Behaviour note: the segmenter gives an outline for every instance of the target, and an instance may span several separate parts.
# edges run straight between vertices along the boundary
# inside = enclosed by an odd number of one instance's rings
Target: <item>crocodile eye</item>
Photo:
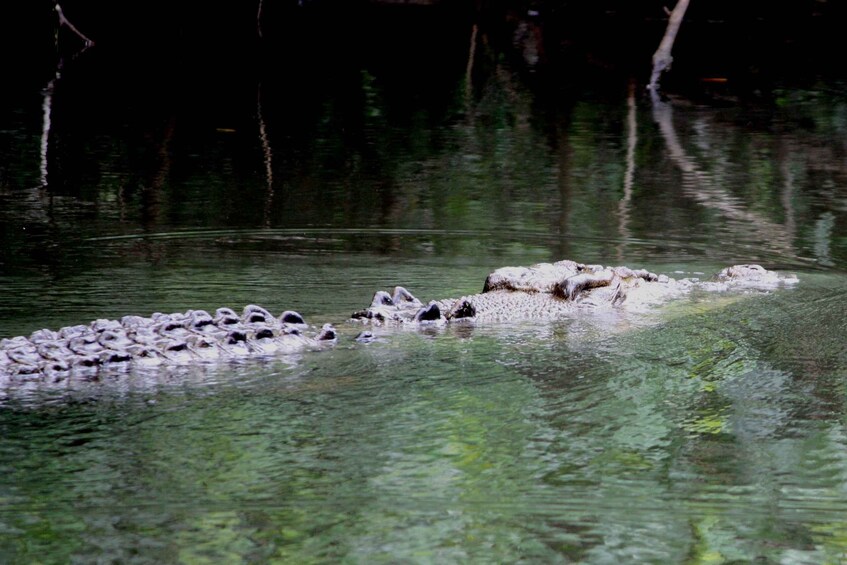
[[[392,301],[395,305],[399,305],[403,303],[418,304],[421,302],[404,287],[396,286],[392,297]]]
[[[371,305],[372,307],[387,306],[395,306],[391,296],[387,292],[383,291],[378,291],[374,294]]]

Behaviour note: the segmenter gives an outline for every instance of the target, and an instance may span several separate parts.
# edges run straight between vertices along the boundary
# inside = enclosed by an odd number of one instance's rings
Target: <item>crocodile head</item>
[[[677,280],[642,269],[632,269],[624,266],[610,267],[591,265],[566,260],[553,263],[542,263],[526,267],[506,267],[498,269],[487,275],[482,293],[431,302],[425,305],[402,287],[396,287],[393,295],[381,290],[375,294],[369,307],[354,313],[353,319],[378,325],[389,323],[444,323],[450,321],[486,319],[504,321],[514,319],[555,318],[589,308],[622,306],[627,300],[635,308],[660,303],[681,295],[694,288],[717,291],[733,288],[751,288],[767,290],[777,285],[791,284],[797,280],[795,276],[779,274],[757,265],[737,265],[724,269],[711,281],[701,282],[696,279]]]

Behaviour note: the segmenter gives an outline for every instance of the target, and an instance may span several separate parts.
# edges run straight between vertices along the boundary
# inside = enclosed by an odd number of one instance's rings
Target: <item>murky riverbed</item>
[[[481,44],[476,58],[433,65],[414,82],[393,80],[394,69],[348,63],[295,92],[277,76],[240,77],[223,90],[163,90],[150,74],[106,76],[95,51],[74,62],[57,82],[16,89],[2,108],[0,142],[0,337],[109,317],[259,303],[275,311],[298,309],[311,323],[336,322],[345,338],[331,350],[256,362],[62,383],[26,382],[0,390],[0,555],[3,561],[233,562],[238,560],[404,562],[707,562],[757,560],[803,563],[840,562],[847,554],[846,322],[847,98],[842,84],[807,84],[738,100],[721,90],[698,102],[678,98],[656,103],[624,84],[597,92],[541,90]],[[425,299],[478,292],[487,273],[498,266],[564,259],[706,275],[729,263],[754,262],[799,274],[798,288],[743,299],[688,301],[657,312],[652,319],[576,320],[397,333],[371,344],[353,344],[346,316],[368,303],[374,290],[402,284]]]

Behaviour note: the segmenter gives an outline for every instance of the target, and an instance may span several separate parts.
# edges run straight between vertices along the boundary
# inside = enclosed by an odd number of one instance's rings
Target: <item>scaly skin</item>
[[[64,327],[57,331],[39,330],[30,335],[0,340],[0,383],[45,378],[60,380],[72,374],[93,375],[159,366],[219,362],[229,359],[290,354],[336,342],[335,329],[328,323],[311,338],[304,334],[308,327],[300,315],[289,310],[276,318],[260,306],[249,305],[240,316],[228,308],[219,308],[213,316],[200,309],[181,314],[154,314],[150,317],[126,316],[120,320],[96,320],[87,325]],[[397,323],[426,325],[474,321],[544,320],[576,315],[589,309],[604,308],[623,308],[633,310],[670,300],[697,289],[717,292],[737,288],[769,290],[798,282],[796,277],[779,275],[755,265],[741,265],[723,269],[713,281],[676,280],[642,270],[582,264],[567,260],[524,267],[507,267],[496,270],[487,277],[482,293],[457,298],[432,301],[425,305],[402,287],[397,287],[392,295],[382,291],[375,293],[371,307],[353,314],[353,319],[375,324]],[[367,343],[374,336],[365,330],[356,339]]]
[[[691,279],[676,280],[667,276],[623,267],[607,267],[583,264],[567,260],[554,263],[543,263],[527,267],[506,267],[496,270],[487,277],[481,293],[453,299],[434,300],[424,305],[403,287],[396,287],[392,296],[382,290],[375,294],[371,306],[352,315],[354,319],[373,324],[400,323],[448,323],[462,321],[505,321],[523,319],[554,319],[575,315],[587,309],[615,307],[634,310],[669,301],[697,289],[709,292],[719,292],[734,289],[748,289],[769,290],[796,283],[798,279],[792,275],[782,275],[755,265],[738,265],[724,269],[708,282]]]
[[[92,376],[105,372],[118,372],[136,368],[218,362],[228,359],[292,353],[334,342],[336,337],[333,327],[327,323],[314,337],[305,336],[308,327],[299,313],[287,311],[277,318],[260,306],[248,305],[240,316],[228,308],[219,308],[213,316],[202,309],[173,314],[156,313],[149,317],[126,316],[119,320],[96,320],[87,325],[69,326],[56,331],[42,329],[30,335],[0,340],[0,378],[28,379],[48,377],[59,380],[71,374]]]

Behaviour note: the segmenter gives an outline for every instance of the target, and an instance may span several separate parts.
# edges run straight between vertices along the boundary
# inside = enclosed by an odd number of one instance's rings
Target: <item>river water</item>
[[[847,84],[812,80],[739,94],[722,83],[704,83],[699,95],[654,101],[625,81],[551,85],[475,39],[474,48],[409,69],[352,57],[296,82],[289,68],[238,69],[201,77],[146,68],[119,71],[95,49],[66,64],[57,80],[48,75],[8,87],[0,114],[0,334],[7,337],[101,318],[259,303],[276,312],[295,308],[312,323],[335,322],[343,338],[334,349],[256,362],[87,381],[6,383],[0,392],[0,562],[587,562],[744,562],[833,563],[847,559],[847,358],[843,337],[847,331]],[[356,327],[343,321],[377,290],[402,284],[424,299],[475,293],[493,268],[566,258],[703,277],[733,262],[755,262],[799,275],[798,287],[765,295],[686,301],[643,318],[576,320],[395,332],[372,344],[353,344]]]

